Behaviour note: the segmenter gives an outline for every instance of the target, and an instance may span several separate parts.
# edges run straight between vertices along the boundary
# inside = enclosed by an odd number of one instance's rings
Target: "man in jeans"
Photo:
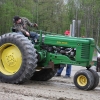
[[[29,21],[30,20],[24,17],[14,16],[13,21],[14,25],[13,26],[14,31],[20,34],[24,34],[22,35],[32,38],[33,41],[34,39],[34,42],[37,42],[38,36],[39,35],[35,32],[29,32],[28,27],[28,26],[31,27],[37,27],[39,26],[35,23],[32,23]]]
[[[61,74],[65,66],[66,66],[66,73],[64,77],[65,78],[70,78],[71,72],[71,65],[69,64],[67,64],[67,67],[65,64],[61,64],[59,69],[57,71],[56,76],[61,76]]]
[[[64,77],[65,78],[70,78],[71,72],[71,65],[69,64],[67,64],[67,67],[65,64],[61,64],[59,70],[58,68],[57,72],[55,76],[61,76],[61,74],[65,66],[66,66],[66,73]],[[64,34],[66,35],[64,36],[70,36],[70,31],[66,30]]]

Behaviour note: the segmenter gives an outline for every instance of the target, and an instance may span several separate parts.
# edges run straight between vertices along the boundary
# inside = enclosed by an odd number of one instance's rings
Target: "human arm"
[[[21,29],[21,31],[24,35],[29,37],[30,36],[29,32],[23,29]]]
[[[14,28],[16,31],[17,32],[21,32],[26,36],[30,36],[29,32],[24,29],[23,28],[21,24],[14,24]]]
[[[24,19],[26,22],[28,26],[33,27],[38,27],[38,24],[36,23],[31,23],[31,21],[29,19],[25,18]]]

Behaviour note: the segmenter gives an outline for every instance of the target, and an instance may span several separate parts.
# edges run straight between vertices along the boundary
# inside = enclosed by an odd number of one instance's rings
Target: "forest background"
[[[76,27],[75,36],[79,37],[83,36],[95,39],[96,43],[100,45],[100,8],[100,0],[0,0],[0,35],[6,33],[10,32],[13,24],[13,17],[16,15],[27,17],[32,22],[36,22],[38,25],[40,30],[41,30],[58,34],[64,34],[65,30],[70,30],[70,24],[72,24],[72,20],[76,20]],[[79,32],[77,21],[78,22],[79,19],[81,21],[81,25],[80,30]]]

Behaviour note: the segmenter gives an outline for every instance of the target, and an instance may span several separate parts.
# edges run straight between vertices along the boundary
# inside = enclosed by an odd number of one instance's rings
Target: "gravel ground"
[[[30,80],[22,85],[8,84],[4,83],[0,83],[0,100],[100,100],[100,83],[96,89],[90,91],[86,91],[80,90],[75,87],[73,83],[73,76],[76,71],[82,68],[85,69],[82,67],[73,67],[72,70],[72,74],[71,78],[66,79],[62,77],[65,73],[65,69],[63,72],[61,77],[54,77],[50,80],[45,82],[41,82],[33,81]]]

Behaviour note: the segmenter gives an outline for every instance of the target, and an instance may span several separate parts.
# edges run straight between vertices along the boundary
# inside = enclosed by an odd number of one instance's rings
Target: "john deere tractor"
[[[90,38],[85,38],[69,37],[61,35],[50,35],[40,30],[38,33],[39,33],[39,39],[37,43],[33,44],[31,40],[23,35],[21,35],[17,33],[8,33],[1,36],[0,37],[0,81],[8,83],[17,84],[23,83],[30,79],[38,81],[46,81],[52,78],[55,74],[57,70],[60,66],[60,64],[69,64],[86,67],[86,69],[84,70],[79,70],[74,76],[74,83],[77,88],[84,90],[89,90],[93,89],[97,86],[99,82],[99,78],[98,74],[94,70],[90,69],[91,67],[93,54],[95,46],[95,44],[94,39]]]

